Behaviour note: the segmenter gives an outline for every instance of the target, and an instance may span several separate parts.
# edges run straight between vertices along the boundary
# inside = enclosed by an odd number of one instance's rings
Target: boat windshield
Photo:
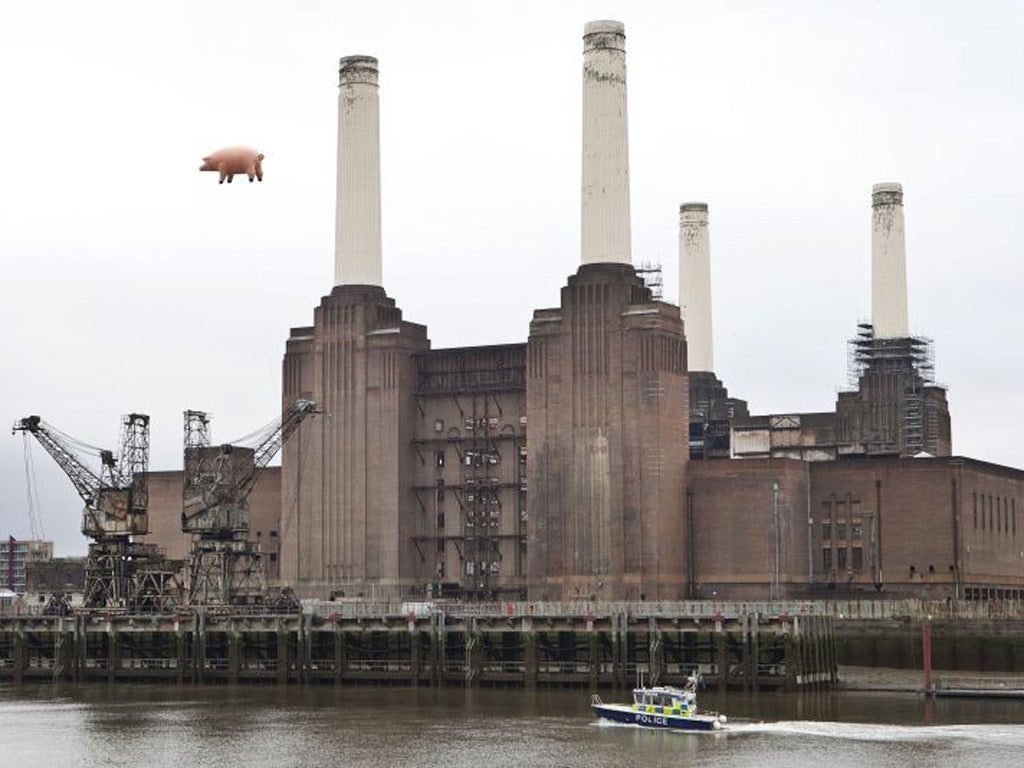
[[[634,690],[634,703],[639,705],[663,707],[672,707],[675,701],[685,698],[673,693],[661,691],[641,690]]]

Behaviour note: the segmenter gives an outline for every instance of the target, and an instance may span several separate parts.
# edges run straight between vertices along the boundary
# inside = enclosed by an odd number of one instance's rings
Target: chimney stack
[[[631,247],[625,50],[624,25],[617,21],[592,21],[585,24],[584,43],[582,117],[582,192],[581,263],[631,263]]]
[[[902,186],[897,183],[882,183],[874,185],[872,192],[872,324],[875,338],[905,338],[909,335],[907,301],[906,258]]]
[[[337,197],[336,207],[335,285],[382,285],[381,207],[379,125],[378,62],[374,57],[357,55],[341,58],[339,69]]]
[[[680,205],[680,227],[679,238],[680,260],[680,305],[687,342],[688,370],[712,372],[714,368],[713,357],[711,299],[710,256],[708,221],[708,207],[706,203],[692,202]]]

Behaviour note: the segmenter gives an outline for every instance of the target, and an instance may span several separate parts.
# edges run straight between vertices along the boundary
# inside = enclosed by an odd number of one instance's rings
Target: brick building
[[[715,375],[710,344],[708,205],[685,202],[680,211],[680,251],[693,285],[681,285],[682,308],[657,300],[631,263],[624,31],[617,22],[591,22],[584,33],[580,265],[568,275],[558,307],[534,310],[525,343],[433,350],[425,326],[406,319],[381,282],[378,62],[366,56],[342,58],[340,72],[335,284],[314,310],[312,324],[290,329],[282,365],[282,406],[308,397],[324,412],[305,421],[283,448],[281,469],[266,470],[251,500],[250,540],[278,543],[280,578],[304,597],[454,596],[544,599],[633,599],[818,597],[893,595],[1019,598],[1024,584],[1024,530],[1018,534],[1017,509],[1024,501],[1024,471],[953,456],[947,395],[932,377],[929,343],[908,333],[901,187],[876,184],[872,196],[872,319],[852,343],[852,388],[839,395],[834,412],[755,415]],[[167,554],[182,557],[180,473],[153,473],[150,484],[151,537],[174,542]]]

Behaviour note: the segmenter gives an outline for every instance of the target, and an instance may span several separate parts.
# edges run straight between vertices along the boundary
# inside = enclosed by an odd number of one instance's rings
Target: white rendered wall
[[[875,338],[904,338],[909,335],[907,297],[905,241],[902,186],[897,183],[875,184],[872,191],[872,323]]]
[[[708,206],[704,203],[685,203],[680,206],[679,248],[680,252],[680,307],[686,333],[688,370],[712,372],[714,368],[713,358],[710,259],[708,220]]]
[[[381,208],[379,120],[378,59],[367,56],[351,56],[340,59],[340,83],[338,107],[338,147],[335,270],[335,285],[382,285]]]
[[[631,264],[631,247],[625,49],[624,25],[615,21],[593,21],[585,24],[584,43],[582,118],[582,193],[581,263],[610,262]]]

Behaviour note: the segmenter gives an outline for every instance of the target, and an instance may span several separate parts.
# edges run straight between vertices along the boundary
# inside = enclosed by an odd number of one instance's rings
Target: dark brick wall
[[[628,264],[591,264],[582,266],[562,290],[560,309],[535,312],[527,349],[528,482],[528,570],[530,599],[569,599],[590,594],[602,599],[672,599],[685,595],[685,560],[684,477],[687,460],[688,393],[685,372],[685,341],[678,308],[651,300],[650,292]]]
[[[779,597],[796,597],[805,593],[808,578],[807,557],[807,495],[812,464],[790,459],[752,459],[748,460],[713,460],[690,463],[688,470],[688,501],[693,530],[693,595],[698,598],[749,599],[767,599],[772,593],[772,582],[777,576]]]
[[[295,329],[287,345],[283,368],[283,406],[300,396],[312,397],[326,414],[306,421],[286,447],[282,462],[282,577],[297,585],[301,594],[326,596],[333,587],[347,587],[350,593],[372,596],[398,595],[404,583],[411,583],[416,556],[412,539],[421,513],[408,484],[416,458],[412,442],[416,404],[410,395],[417,383],[414,355],[429,348],[425,327],[403,321],[400,311],[382,289],[369,286],[336,286],[315,311],[313,328]]]

